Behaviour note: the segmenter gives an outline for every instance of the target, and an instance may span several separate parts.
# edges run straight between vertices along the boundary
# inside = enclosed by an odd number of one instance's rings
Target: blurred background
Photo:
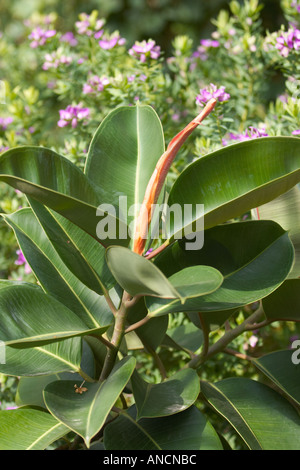
[[[198,43],[199,38],[207,37],[214,29],[210,18],[215,18],[221,9],[229,9],[229,1],[219,0],[84,0],[69,0],[65,1],[57,0],[0,0],[0,31],[4,32],[16,41],[20,40],[24,36],[25,28],[23,22],[35,12],[46,14],[55,11],[58,16],[57,26],[62,32],[71,30],[80,12],[85,12],[89,14],[96,8],[99,12],[99,17],[106,17],[109,29],[114,30],[119,30],[122,36],[127,38],[129,43],[151,37],[159,44],[166,53],[170,52],[172,39],[177,35],[187,34]],[[280,6],[280,0],[264,0],[264,6],[261,16],[264,28],[271,32],[279,29],[281,25],[285,23]]]

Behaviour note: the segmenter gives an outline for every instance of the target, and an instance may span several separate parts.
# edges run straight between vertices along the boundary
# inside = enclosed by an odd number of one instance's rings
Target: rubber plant
[[[269,352],[253,359],[227,348],[238,336],[276,321],[299,322],[300,271],[293,239],[289,234],[294,220],[278,220],[276,211],[269,210],[300,182],[300,139],[295,137],[267,137],[234,144],[206,155],[187,165],[170,188],[165,186],[167,174],[178,151],[190,134],[215,107],[213,99],[194,120],[165,147],[161,123],[154,109],[141,104],[115,109],[102,121],[91,142],[84,172],[64,157],[47,148],[24,146],[5,151],[0,157],[0,180],[27,195],[28,207],[2,216],[14,232],[21,249],[38,282],[34,284],[9,280],[0,280],[0,338],[5,347],[5,360],[0,366],[0,373],[19,377],[16,409],[0,411],[0,449],[21,449],[40,450],[48,448],[126,450],[219,450],[230,447],[202,407],[208,406],[229,423],[250,449],[300,449],[299,416],[300,392],[300,367],[296,352],[289,349]],[[208,361],[217,361],[221,351],[251,362],[264,379],[260,381],[244,377],[228,378],[215,382],[202,378]],[[178,221],[170,214],[167,235],[154,238],[150,232],[151,222],[161,226],[166,215],[152,210],[158,203],[177,208],[201,205],[202,211],[193,211]],[[182,351],[185,361],[175,372],[164,365],[159,353],[166,344],[171,351]],[[152,357],[161,381],[150,381],[140,372],[139,359],[145,355]],[[185,315],[184,324],[172,329],[168,328],[168,316],[176,317],[178,311]],[[243,215],[260,206],[260,219],[243,220]],[[245,319],[229,329],[229,320],[242,310]],[[200,248],[190,247],[191,240],[201,232],[204,240]],[[225,332],[215,341],[215,329]],[[124,203],[133,209],[127,217]]]

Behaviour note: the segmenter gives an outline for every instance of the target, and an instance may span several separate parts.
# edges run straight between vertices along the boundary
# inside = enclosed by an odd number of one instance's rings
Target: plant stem
[[[202,365],[207,359],[216,354],[223,351],[229,343],[231,343],[234,339],[247,330],[248,326],[254,324],[261,318],[264,313],[261,306],[241,324],[237,326],[237,327],[225,332],[222,338],[221,338],[209,348],[206,355],[204,357],[201,353],[193,358],[188,364],[188,367],[196,369]]]
[[[125,334],[129,333],[129,332],[134,330],[142,326],[148,322],[153,317],[151,317],[148,315],[146,315],[146,316],[137,322],[133,324],[132,324],[125,330]]]
[[[253,358],[245,354],[237,352],[237,351],[227,348],[226,348],[222,351],[225,353],[231,355],[240,359],[246,360],[251,362],[253,359]]]
[[[209,347],[209,329],[207,328],[202,315],[199,311],[198,315],[202,330],[203,334],[203,346],[202,350],[200,354],[203,358],[204,357],[207,355]]]
[[[121,304],[119,309],[116,313],[115,318],[115,323],[113,332],[111,340],[111,345],[113,345],[113,348],[109,347],[107,348],[107,352],[100,378],[99,380],[103,381],[107,378],[114,366],[121,343],[125,332],[125,323],[126,321],[128,308],[132,305],[134,299],[131,299],[131,297],[128,293],[124,291]]]

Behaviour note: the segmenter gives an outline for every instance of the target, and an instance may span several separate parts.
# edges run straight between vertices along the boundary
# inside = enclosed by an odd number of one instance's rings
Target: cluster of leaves
[[[273,220],[234,221],[236,217],[283,194],[299,181],[299,139],[295,137],[271,137],[242,142],[211,153],[187,166],[175,182],[169,195],[168,205],[204,202],[205,244],[201,250],[189,250],[186,237],[178,241],[179,230],[187,237],[200,216],[172,224],[163,250],[153,261],[132,251],[129,233],[119,213],[103,212],[99,204],[104,201],[115,202],[116,194],[126,195],[129,201],[142,202],[148,181],[164,148],[164,140],[158,116],[150,106],[138,105],[134,107],[119,107],[110,113],[97,130],[90,146],[84,173],[67,159],[47,148],[23,146],[5,152],[0,161],[0,179],[25,193],[30,206],[3,218],[13,229],[24,254],[41,285],[3,280],[0,284],[1,334],[6,346],[6,362],[0,370],[7,375],[22,376],[18,388],[18,410],[1,411],[1,448],[42,449],[71,431],[82,438],[88,448],[92,442],[107,449],[222,449],[223,445],[211,423],[199,409],[206,401],[230,423],[250,449],[299,449],[299,380],[299,368],[292,360],[292,352],[288,349],[265,354],[257,358],[241,355],[265,375],[268,385],[246,377],[227,378],[214,383],[209,380],[199,379],[207,361],[227,348],[240,335],[276,321],[299,321],[299,277],[298,254],[286,230]],[[151,354],[161,375],[161,383],[148,382],[140,372],[134,351],[144,349]],[[183,352],[181,370],[167,370],[156,350],[164,346]],[[236,317],[236,310],[257,303],[261,305],[233,327],[229,327],[228,320]],[[183,311],[187,321],[168,329],[168,315]],[[225,333],[211,343],[211,333],[225,325]],[[104,230],[95,232],[98,217]],[[111,226],[116,222],[119,230],[112,236]],[[229,354],[240,355],[237,351],[228,350]],[[182,438],[178,442],[178,428]]]
[[[12,259],[13,269],[3,263],[3,279],[0,283],[1,335],[6,345],[6,363],[0,366],[5,376],[20,377],[16,398],[19,409],[0,412],[0,448],[44,449],[64,436],[68,448],[96,445],[108,449],[198,449],[226,447],[224,437],[235,447],[299,449],[299,367],[291,362],[290,337],[299,334],[299,228],[292,214],[299,213],[299,139],[285,137],[300,129],[299,116],[298,76],[295,67],[298,49],[284,57],[276,47],[276,38],[283,33],[265,34],[261,27],[259,2],[251,0],[242,5],[230,1],[231,15],[223,10],[214,21],[216,31],[195,50],[191,38],[179,35],[173,42],[173,57],[137,58],[117,31],[111,32],[96,12],[80,17],[71,35],[56,31],[56,15],[32,17],[17,48],[4,35],[0,38],[1,68],[5,85],[0,145],[4,153],[0,159],[0,179],[15,189],[3,185],[1,207],[3,214],[2,256]],[[186,250],[184,241],[175,241],[183,227],[171,227],[165,250],[151,262],[129,250],[130,239],[94,238],[100,215],[108,226],[118,221],[120,232],[128,229],[118,218],[118,195],[126,195],[129,205],[142,202],[148,181],[167,142],[197,113],[196,96],[224,88],[231,98],[219,103],[199,131],[192,135],[171,168],[166,187],[169,205],[205,204],[205,246],[198,252]],[[277,101],[269,103],[268,84],[277,69],[286,77],[286,85]],[[32,272],[26,276],[14,263],[17,246],[5,224],[9,224]],[[36,27],[50,32],[44,43],[30,47]],[[297,20],[294,2],[282,2],[288,20]],[[117,216],[96,211],[100,203],[114,204]],[[243,220],[258,215],[250,210],[259,206],[260,220]],[[85,20],[91,34],[79,32]],[[178,442],[178,429],[182,429],[182,441]],[[264,134],[273,137],[251,140]],[[121,323],[122,336],[116,337]],[[220,420],[213,409],[226,419]],[[131,297],[124,300],[123,291]]]

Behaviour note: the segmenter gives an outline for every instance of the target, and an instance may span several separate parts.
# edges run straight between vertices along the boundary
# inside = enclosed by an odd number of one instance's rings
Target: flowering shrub
[[[110,450],[163,449],[197,450],[231,448],[270,449],[299,449],[299,363],[296,349],[299,336],[299,229],[294,213],[299,212],[300,80],[297,62],[300,51],[300,23],[299,2],[288,0],[282,2],[286,23],[278,32],[263,31],[260,15],[261,4],[256,0],[230,2],[230,13],[224,10],[213,20],[214,32],[194,45],[189,36],[176,36],[170,58],[152,38],[130,43],[98,16],[98,12],[81,13],[72,31],[60,31],[54,14],[26,20],[26,34],[16,47],[4,33],[0,38],[0,63],[5,92],[0,105],[0,164],[3,258],[0,286],[0,339],[5,345],[6,361],[0,361],[0,372],[6,377],[17,377],[16,410],[10,395],[0,414],[0,449],[31,449],[60,448],[62,436],[68,448],[98,448]],[[180,220],[164,211],[161,218],[152,211],[154,205],[163,202],[182,211]],[[280,73],[283,86],[270,96],[269,90]],[[124,221],[123,196],[131,209]],[[153,236],[151,224],[161,227]],[[184,436],[178,444],[178,428]],[[183,214],[188,205],[193,212]]]

